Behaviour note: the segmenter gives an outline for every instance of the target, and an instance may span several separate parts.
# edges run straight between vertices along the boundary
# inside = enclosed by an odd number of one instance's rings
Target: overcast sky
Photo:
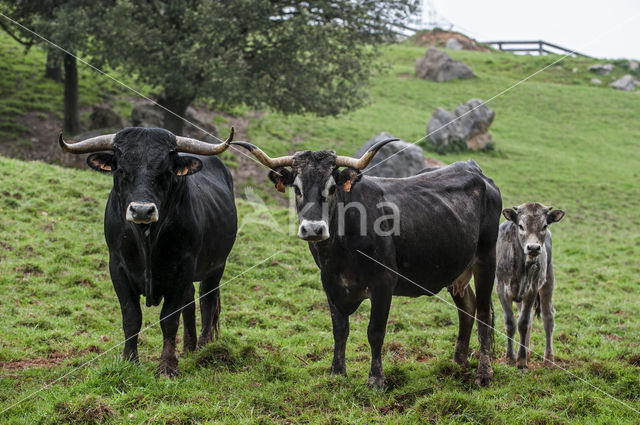
[[[640,59],[640,0],[609,0],[605,1],[587,0],[536,0],[532,1],[512,0],[423,0],[423,20],[428,23],[429,2],[434,4],[440,18],[444,18],[455,25],[455,29],[481,41],[504,40],[542,40],[584,53],[591,56],[606,58],[629,58]]]

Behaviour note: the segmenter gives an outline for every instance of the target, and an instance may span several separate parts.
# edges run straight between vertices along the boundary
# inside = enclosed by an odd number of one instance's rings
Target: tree
[[[158,103],[179,116],[183,116],[188,106],[198,97],[208,97],[218,106],[245,104],[254,107],[268,106],[286,113],[314,113],[320,115],[335,115],[361,105],[366,98],[366,88],[373,71],[371,65],[377,54],[377,43],[393,38],[392,25],[404,21],[416,8],[416,0],[380,1],[316,1],[254,0],[221,1],[201,0],[151,0],[145,1],[119,0],[109,10],[99,29],[99,54],[114,67],[119,66],[143,82],[163,90]],[[181,134],[183,121],[171,113],[165,112],[164,126],[175,133]]]
[[[16,40],[28,48],[35,43],[43,44],[47,51],[47,63],[44,74],[49,77],[59,77],[61,62],[64,70],[64,113],[63,128],[65,132],[74,133],[79,132],[78,79],[76,53],[86,49],[93,33],[93,29],[100,22],[106,1],[77,0],[27,0],[9,1],[1,0],[0,9],[8,16],[49,40],[61,46],[67,52],[61,52],[55,47],[50,45],[43,40],[7,21],[2,21],[0,26]]]

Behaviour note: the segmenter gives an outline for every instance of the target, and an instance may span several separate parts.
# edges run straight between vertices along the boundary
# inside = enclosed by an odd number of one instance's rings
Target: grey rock
[[[640,63],[638,61],[634,60],[630,60],[628,65],[630,70],[636,70],[640,67]]]
[[[610,84],[610,86],[615,88],[619,90],[629,91],[633,91],[635,88],[635,84],[636,82],[633,76],[629,75],[626,75],[621,78],[617,80]]]
[[[592,84],[598,85],[602,84],[602,81],[600,79],[596,78],[593,78],[590,80]]]
[[[162,109],[151,103],[141,102],[133,105],[131,119],[133,127],[162,128],[164,124],[164,114]]]
[[[389,177],[399,178],[411,176],[416,174],[425,167],[425,161],[422,149],[414,144],[400,140],[389,143],[379,150],[372,160],[368,167],[364,171],[368,176]],[[376,143],[389,138],[395,137],[386,132],[382,132],[365,143],[354,155],[355,158],[360,158],[372,146]]]
[[[101,105],[93,106],[90,116],[90,121],[89,128],[92,130],[96,129],[109,128],[122,128],[124,124],[122,117],[112,109],[110,107]]]
[[[456,38],[452,37],[447,40],[445,47],[448,49],[453,50],[463,50],[463,46]]]
[[[429,48],[424,57],[417,59],[415,69],[418,77],[438,82],[448,81],[457,78],[473,78],[476,76],[471,69],[463,63],[452,59],[446,52],[438,50],[434,48]]]
[[[466,144],[467,148],[473,150],[479,150],[484,148],[492,142],[492,137],[488,130],[495,116],[495,112],[486,106],[481,99],[471,99],[466,104],[460,105],[451,113],[442,108],[437,108],[432,115],[427,125],[428,140],[437,148],[445,148],[451,144],[460,141]]]
[[[610,63],[606,63],[608,64],[599,64],[593,65],[588,68],[589,71],[593,72],[597,72],[605,76],[609,74],[613,71],[614,67],[614,65]]]

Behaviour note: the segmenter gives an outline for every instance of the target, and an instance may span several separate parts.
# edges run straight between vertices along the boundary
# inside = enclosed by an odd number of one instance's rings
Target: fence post
[[[544,51],[543,46],[543,41],[540,40],[539,43],[539,55],[543,55]]]

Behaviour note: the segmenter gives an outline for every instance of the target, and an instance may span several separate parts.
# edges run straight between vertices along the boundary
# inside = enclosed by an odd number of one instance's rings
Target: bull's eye
[[[545,224],[542,229],[544,231],[547,229],[548,225]]]
[[[336,189],[336,185],[332,185],[328,190],[328,194],[331,195],[333,195],[334,194]]]
[[[296,196],[302,196],[302,194],[299,188],[297,187],[299,186],[294,186],[294,192]]]

